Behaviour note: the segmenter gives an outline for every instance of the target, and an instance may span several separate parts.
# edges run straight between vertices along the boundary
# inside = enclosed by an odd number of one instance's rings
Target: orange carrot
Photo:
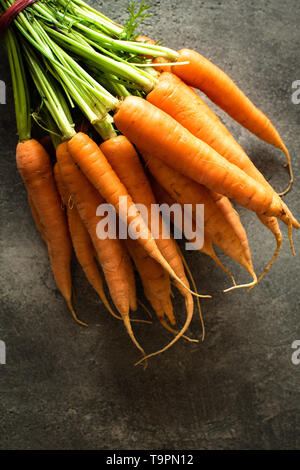
[[[204,142],[194,136],[186,129],[171,117],[140,97],[130,96],[123,101],[114,117],[115,123],[119,130],[140,149],[144,150],[161,159],[180,172],[201,184],[234,200],[239,204],[257,213],[270,216],[275,216],[279,218],[291,227],[292,223],[290,214],[285,209],[279,196],[250,177],[239,168],[229,162]]]
[[[137,153],[135,149],[128,139],[124,136],[120,135],[101,144],[100,148],[106,157],[112,167],[128,191],[135,204],[142,204],[146,207],[149,220],[148,222],[151,232],[152,228],[151,210],[152,206],[157,204],[149,182],[147,178]],[[180,260],[176,255],[175,260],[170,254],[174,254],[174,247],[169,245],[173,244],[173,240],[162,239],[162,228],[160,227],[158,231],[158,236],[156,240],[156,244],[161,252],[175,272],[182,280],[187,285],[188,285],[183,266]],[[159,224],[163,224],[161,217],[159,217]],[[177,287],[182,290],[180,283]]]
[[[188,65],[176,65],[172,67],[172,71],[182,79],[186,83],[202,91],[215,103],[226,112],[234,119],[258,137],[268,143],[282,150],[285,154],[290,174],[290,180],[288,188],[280,194],[286,194],[291,187],[293,182],[293,172],[289,153],[278,132],[271,122],[263,112],[254,105],[225,72],[200,54],[192,50],[186,49],[179,50],[178,62],[189,61]]]
[[[47,246],[52,270],[57,286],[65,299],[70,310],[75,320],[80,324],[86,326],[88,326],[78,319],[72,305],[71,296],[72,296],[70,263],[71,259],[72,247],[65,216],[56,187],[51,164],[48,154],[42,145],[34,139],[32,139],[18,143],[16,154],[17,166],[25,185],[31,201],[35,208],[40,222]]]
[[[112,204],[127,227],[134,226],[139,235],[138,240],[151,257],[152,257],[175,279],[186,289],[190,290],[175,273],[163,256],[157,246],[148,227],[145,223],[141,215],[136,208],[125,186],[120,181],[102,152],[94,141],[92,141],[86,134],[78,133],[68,142],[68,149],[74,161],[78,164],[82,171],[107,202]],[[125,204],[124,211],[120,211],[120,205],[121,198]]]
[[[113,303],[121,315],[125,326],[132,341],[145,357],[145,352],[136,339],[132,330],[129,314],[131,287],[128,280],[126,263],[128,260],[123,246],[118,239],[108,238],[103,239],[97,236],[97,225],[100,219],[96,214],[97,208],[105,202],[98,192],[87,179],[74,162],[69,151],[67,141],[58,146],[56,154],[63,179],[69,190],[81,218],[90,236],[105,277]]]
[[[256,284],[256,276],[252,264],[250,251],[246,243],[242,243],[240,238],[233,229],[231,224],[227,221],[222,212],[214,201],[208,189],[176,171],[157,158],[153,157],[142,151],[141,153],[146,163],[147,167],[157,181],[171,196],[175,201],[184,204],[192,204],[193,218],[195,217],[195,210],[196,204],[204,204],[204,224],[205,230],[209,237],[215,245],[222,249],[227,255],[242,265],[250,273],[253,279]]]
[[[142,204],[147,210],[149,220],[148,222],[150,230],[152,231],[152,220],[151,216],[152,208],[156,203],[152,190],[136,151],[133,146],[125,136],[118,136],[107,141],[100,145],[100,148],[108,160],[114,170],[127,189],[135,204]],[[159,222],[158,233],[156,240],[157,246],[161,253],[183,284],[188,287],[189,286],[180,257],[178,255],[175,243],[172,238],[162,238],[163,226],[163,222],[160,216]],[[183,289],[181,284],[175,283],[186,299],[187,316],[191,321],[193,313],[193,301],[190,293]],[[171,316],[172,314],[168,306],[171,302],[166,297],[163,301],[168,308]],[[169,297],[170,289],[164,288]],[[184,331],[181,331],[175,338],[179,338]],[[155,266],[153,268],[155,273]]]
[[[71,195],[62,177],[58,162],[54,167],[54,174],[57,187],[62,201],[66,209],[69,229],[74,250],[79,263],[83,270],[89,283],[94,289],[111,315],[119,319],[110,306],[104,291],[103,281],[96,262],[96,253],[89,234],[85,226],[82,221],[75,205],[73,204]]]
[[[63,180],[67,186],[81,218],[90,236],[97,254],[97,257],[101,266],[110,291],[111,297],[117,309],[122,316],[127,316],[129,312],[129,285],[127,279],[124,258],[124,253],[123,248],[118,239],[102,239],[98,238],[96,230],[100,218],[95,214],[99,205],[105,202],[77,167],[73,161],[69,153],[67,143],[62,143],[57,149],[57,160],[62,174]]]
[[[220,120],[193,89],[188,86],[174,74],[168,73],[163,73],[160,78],[158,83],[153,91],[147,96],[147,100],[169,114],[192,133],[194,135],[204,141],[226,159],[240,168],[253,178],[258,180],[262,184],[272,189],[261,173],[255,166],[241,147]],[[281,246],[282,238],[278,223],[276,218],[270,218],[263,215],[259,215],[261,222],[270,229],[275,236],[277,244],[277,248],[271,261],[265,269],[264,274],[268,271],[279,253]]]

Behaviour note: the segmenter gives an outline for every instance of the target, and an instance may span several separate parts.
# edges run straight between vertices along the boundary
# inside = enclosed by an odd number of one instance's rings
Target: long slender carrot
[[[172,71],[182,79],[186,83],[202,91],[215,103],[226,112],[234,119],[258,137],[268,143],[282,150],[285,155],[290,174],[290,180],[288,188],[280,194],[286,194],[292,186],[293,180],[293,172],[289,153],[278,132],[270,120],[261,110],[257,108],[232,80],[226,73],[210,61],[197,52],[189,49],[183,49],[179,51],[178,62],[186,61],[190,64],[184,65],[173,66]]]
[[[190,290],[175,273],[163,256],[157,246],[148,227],[145,223],[141,215],[137,210],[126,188],[120,181],[108,162],[104,155],[95,142],[90,139],[86,134],[81,133],[77,133],[67,144],[71,155],[86,176],[107,202],[113,205],[120,217],[124,219],[123,221],[127,226],[134,225],[140,234],[138,240],[151,257],[161,264],[166,271],[186,289]],[[122,198],[124,203],[124,211],[120,211],[120,202]]]
[[[208,144],[221,155],[229,161],[237,166],[250,176],[269,188],[273,189],[261,173],[255,166],[241,147],[216,115],[192,88],[188,86],[178,77],[171,73],[163,73],[160,77],[159,82],[151,93],[147,95],[147,100],[169,114],[186,128],[194,135]],[[265,269],[263,275],[268,271],[278,255],[281,247],[282,237],[277,220],[276,218],[259,215],[261,222],[271,230],[276,239],[277,247],[273,257]]]
[[[72,305],[71,271],[70,267],[72,248],[65,215],[62,209],[59,195],[56,188],[52,167],[50,161],[49,156],[43,146],[37,140],[31,139],[26,141],[18,143],[16,153],[17,166],[25,185],[30,198],[36,210],[41,225],[48,250],[51,266],[57,286],[65,299],[70,310],[75,320],[82,325],[87,326],[87,324],[78,319]]]
[[[204,240],[203,247],[199,251],[204,254],[210,257],[231,279],[234,285],[236,285],[235,279],[232,274],[227,267],[222,264],[220,260],[217,256],[213,247],[212,241],[204,227]],[[176,202],[168,192],[152,177],[150,181],[153,190],[156,198],[159,204],[166,204],[170,207]],[[192,230],[194,234],[196,231],[196,224],[194,220],[192,222]],[[172,223],[177,223],[172,212],[170,214]],[[194,237],[193,239],[189,239],[189,242],[193,243],[196,241]]]
[[[129,140],[123,136],[119,136],[108,140],[99,146],[116,173],[127,189],[135,204],[143,204],[147,211],[148,217],[148,224],[151,231],[153,230],[151,217],[153,205],[157,204],[149,182],[144,172],[142,165],[135,149]],[[176,246],[172,238],[162,238],[163,228],[163,222],[160,216],[159,223],[158,234],[156,241],[157,246],[163,256],[184,285],[189,288],[189,284],[185,274],[183,265],[180,257],[177,252]],[[177,282],[176,284],[180,291],[184,296],[186,301],[187,317],[189,321],[173,340],[172,344],[184,333],[187,324],[189,324],[193,315],[193,300],[191,294],[185,289],[183,289],[181,284]],[[165,299],[166,306],[170,305],[169,299]]]
[[[121,315],[128,333],[130,337],[138,349],[145,355],[145,352],[136,339],[133,333],[129,316],[130,288],[128,280],[123,247],[119,240],[111,238],[102,239],[97,236],[97,225],[100,219],[96,215],[97,209],[104,201],[96,189],[90,183],[74,162],[69,152],[67,141],[58,146],[56,153],[63,179],[71,194],[80,216],[88,231],[97,254],[97,257],[101,266],[114,304]]]
[[[114,116],[115,124],[122,133],[140,149],[144,150],[161,159],[182,173],[201,184],[234,200],[239,204],[257,213],[277,217],[290,226],[292,225],[290,214],[285,209],[279,196],[250,177],[239,168],[229,162],[204,142],[194,136],[190,132],[168,115],[147,101],[135,96],[129,96],[121,103],[117,112]]]
[[[172,197],[176,201],[182,204],[192,204],[193,216],[194,218],[196,204],[204,204],[204,225],[206,232],[214,244],[220,248],[230,257],[242,265],[250,273],[253,279],[256,284],[256,276],[252,264],[250,251],[246,243],[242,243],[240,238],[233,229],[231,224],[227,221],[222,212],[214,201],[208,189],[200,185],[194,181],[186,177],[167,165],[159,159],[152,156],[142,151],[141,154],[145,160],[147,167],[157,181]]]
[[[130,141],[124,136],[120,135],[101,144],[100,148],[106,157],[112,167],[128,191],[135,204],[143,204],[147,210],[148,218],[148,222],[151,232],[152,230],[151,208],[156,204],[156,201],[149,182],[147,178],[137,153]],[[178,256],[173,257],[174,253],[173,239],[162,239],[162,226],[158,231],[158,236],[156,239],[156,243],[161,252],[175,272],[188,287],[188,281],[185,275],[183,266]],[[181,291],[185,292],[179,283],[178,287]],[[161,217],[159,217],[159,224],[163,224]]]
[[[126,272],[123,260],[123,251],[121,243],[116,239],[102,239],[98,238],[96,231],[97,224],[101,219],[95,215],[99,205],[104,203],[103,199],[87,180],[74,163],[68,151],[67,142],[59,145],[56,152],[57,158],[64,182],[67,186],[81,218],[87,229],[97,254],[98,259],[103,270],[114,304],[121,315],[127,315],[129,311],[129,286],[127,281]]]
[[[88,281],[94,289],[111,315],[119,319],[119,318],[112,309],[105,294],[102,278],[95,260],[96,256],[96,253],[89,234],[81,219],[76,207],[72,202],[71,195],[67,187],[62,178],[61,172],[59,168],[59,164],[57,162],[54,166],[54,174],[57,187],[63,204],[67,213],[68,225],[73,247],[77,258],[85,274]]]

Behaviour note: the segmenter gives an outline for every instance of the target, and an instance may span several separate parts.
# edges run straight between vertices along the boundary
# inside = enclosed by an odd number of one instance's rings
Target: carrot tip
[[[270,269],[273,264],[277,258],[281,249],[282,243],[282,237],[280,236],[281,237],[276,236],[277,240],[277,245],[276,249],[272,258],[266,267],[263,272],[259,277],[257,283],[258,284],[264,277]],[[250,292],[255,285],[252,286],[248,288],[248,292]]]
[[[242,284],[233,286],[222,291],[225,293],[230,292],[230,291],[242,288],[251,288],[255,286],[258,282],[257,277],[256,279],[256,275],[255,277],[251,283]]]
[[[148,324],[152,324],[152,321],[148,320],[140,319],[134,319],[134,318],[132,319],[131,317],[130,321],[132,322],[139,323]]]
[[[143,357],[139,362],[140,362],[143,360],[145,360],[146,361],[144,366],[144,370],[147,366],[147,358],[146,354],[144,350],[140,345],[134,335],[131,325],[131,320],[128,315],[126,316],[124,316],[123,321],[126,329],[131,339],[135,345],[140,351],[142,353]]]
[[[72,305],[70,301],[68,301],[67,304],[69,308],[69,310],[70,310],[75,321],[82,326],[88,327],[88,324],[82,321],[78,318]]]
[[[277,194],[282,197],[283,196],[287,194],[289,192],[292,187],[293,183],[293,178],[291,178],[289,182],[289,184],[287,188],[283,191],[279,193]],[[287,165],[288,164],[284,165],[287,166]]]
[[[150,318],[152,319],[152,314],[148,308],[138,299],[138,301],[137,299],[139,305],[143,308]]]
[[[294,179],[293,175],[293,171],[290,157],[289,153],[284,144],[281,149],[284,153],[286,157],[287,160],[284,165],[285,168],[288,167],[290,176],[290,179],[288,187],[283,191],[279,193],[278,192],[279,196],[283,196],[287,194],[290,190],[293,184]]]
[[[159,320],[163,327],[165,328],[172,333],[176,335],[178,334],[178,331],[174,330],[173,328],[168,325],[164,318],[159,318]],[[190,342],[194,342],[198,343],[199,341],[200,340],[194,339],[193,339],[185,335],[182,335],[182,338]]]

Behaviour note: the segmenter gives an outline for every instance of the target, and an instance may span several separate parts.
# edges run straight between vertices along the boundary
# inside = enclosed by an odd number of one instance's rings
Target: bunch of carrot
[[[225,291],[243,287],[253,288],[268,271],[280,252],[282,241],[279,220],[286,224],[293,254],[292,229],[300,226],[280,196],[287,193],[294,182],[290,156],[279,134],[268,118],[257,108],[222,70],[195,51],[184,49],[178,52],[156,44],[146,37],[133,35],[134,28],[149,8],[142,2],[137,15],[131,6],[131,17],[125,27],[118,25],[80,0],[58,2],[37,3],[23,10],[6,32],[5,39],[12,76],[19,141],[17,148],[17,166],[27,189],[29,203],[35,223],[47,247],[55,280],[75,319],[82,325],[73,308],[70,264],[72,247],[87,278],[110,313],[123,321],[131,338],[143,355],[141,362],[167,349],[185,334],[193,316],[195,298],[202,319],[199,298],[208,296],[199,294],[193,278],[174,238],[165,236],[166,230],[165,222],[160,214],[157,228],[150,216],[153,204],[189,204],[192,209],[193,227],[198,228],[196,205],[204,204],[204,243],[200,251],[211,257],[232,279],[233,286]],[[195,88],[203,92],[234,119],[261,139],[283,151],[290,171],[290,185],[280,194],[276,193],[218,117],[200,97]],[[136,311],[139,302],[136,292],[134,267],[140,276],[145,296],[160,321],[174,336],[168,345],[156,352],[147,355],[133,334],[130,312]],[[258,279],[253,266],[246,232],[230,200],[258,214],[258,218],[276,237],[276,251]],[[99,238],[97,231],[99,221],[105,222],[105,218],[98,208],[108,202],[117,213],[128,235],[124,241],[117,233],[115,238]],[[215,245],[251,274],[252,281],[247,284],[237,285],[232,274],[219,260],[214,250]],[[178,331],[172,303],[171,280],[185,300],[186,319],[182,328]],[[41,125],[50,134],[53,159],[42,144],[31,136],[32,121]],[[30,110],[35,98],[28,93],[28,79],[43,100],[36,113]],[[0,0],[4,9],[13,7],[12,0]],[[107,298],[101,273],[104,277],[113,307]],[[140,204],[147,209],[148,218],[139,210]],[[133,228],[140,234],[136,239],[131,236]],[[79,127],[74,125],[74,117],[82,123]],[[126,202],[124,211],[120,201]]]

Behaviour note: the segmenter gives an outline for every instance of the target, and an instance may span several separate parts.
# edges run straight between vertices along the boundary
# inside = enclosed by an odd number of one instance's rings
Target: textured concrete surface
[[[292,342],[300,337],[299,321],[300,311],[299,276],[300,233],[293,234],[297,255],[294,259],[289,250],[286,230],[283,226],[284,244],[279,259],[263,282],[249,294],[240,291],[225,295],[221,292],[229,280],[204,256],[188,253],[187,258],[201,292],[213,294],[213,300],[201,301],[206,325],[206,338],[203,344],[180,342],[165,354],[153,359],[146,373],[132,365],[139,356],[120,323],[106,313],[75,262],[73,268],[76,311],[91,326],[86,330],[73,322],[52,278],[45,249],[33,225],[23,185],[16,171],[14,154],[16,135],[10,79],[6,60],[2,54],[0,76],[7,84],[7,104],[0,106],[1,227],[0,236],[1,277],[0,340],[6,341],[7,365],[0,365],[0,449],[300,449],[300,366],[291,364]],[[153,18],[146,21],[144,32],[174,48],[193,47],[211,59],[229,73],[246,93],[275,123],[292,155],[296,180],[293,190],[285,199],[296,216],[300,217],[299,139],[300,107],[291,102],[292,82],[299,79],[299,31],[300,5],[297,0],[228,1],[206,0],[154,1],[152,8]],[[221,117],[269,181],[280,191],[288,182],[287,172],[283,167],[283,154],[260,141],[219,112]],[[273,238],[252,213],[239,209],[248,234],[256,270],[260,273],[274,250]],[[152,326],[138,324],[134,326],[137,336],[148,352],[163,346],[171,337],[155,322]],[[98,2],[104,12],[115,18],[124,21],[126,1]],[[236,265],[221,257],[233,270],[238,280],[247,280],[246,274]],[[194,338],[201,335],[200,323],[196,315],[189,332]],[[184,317],[183,303],[176,294],[175,309],[181,323]]]

